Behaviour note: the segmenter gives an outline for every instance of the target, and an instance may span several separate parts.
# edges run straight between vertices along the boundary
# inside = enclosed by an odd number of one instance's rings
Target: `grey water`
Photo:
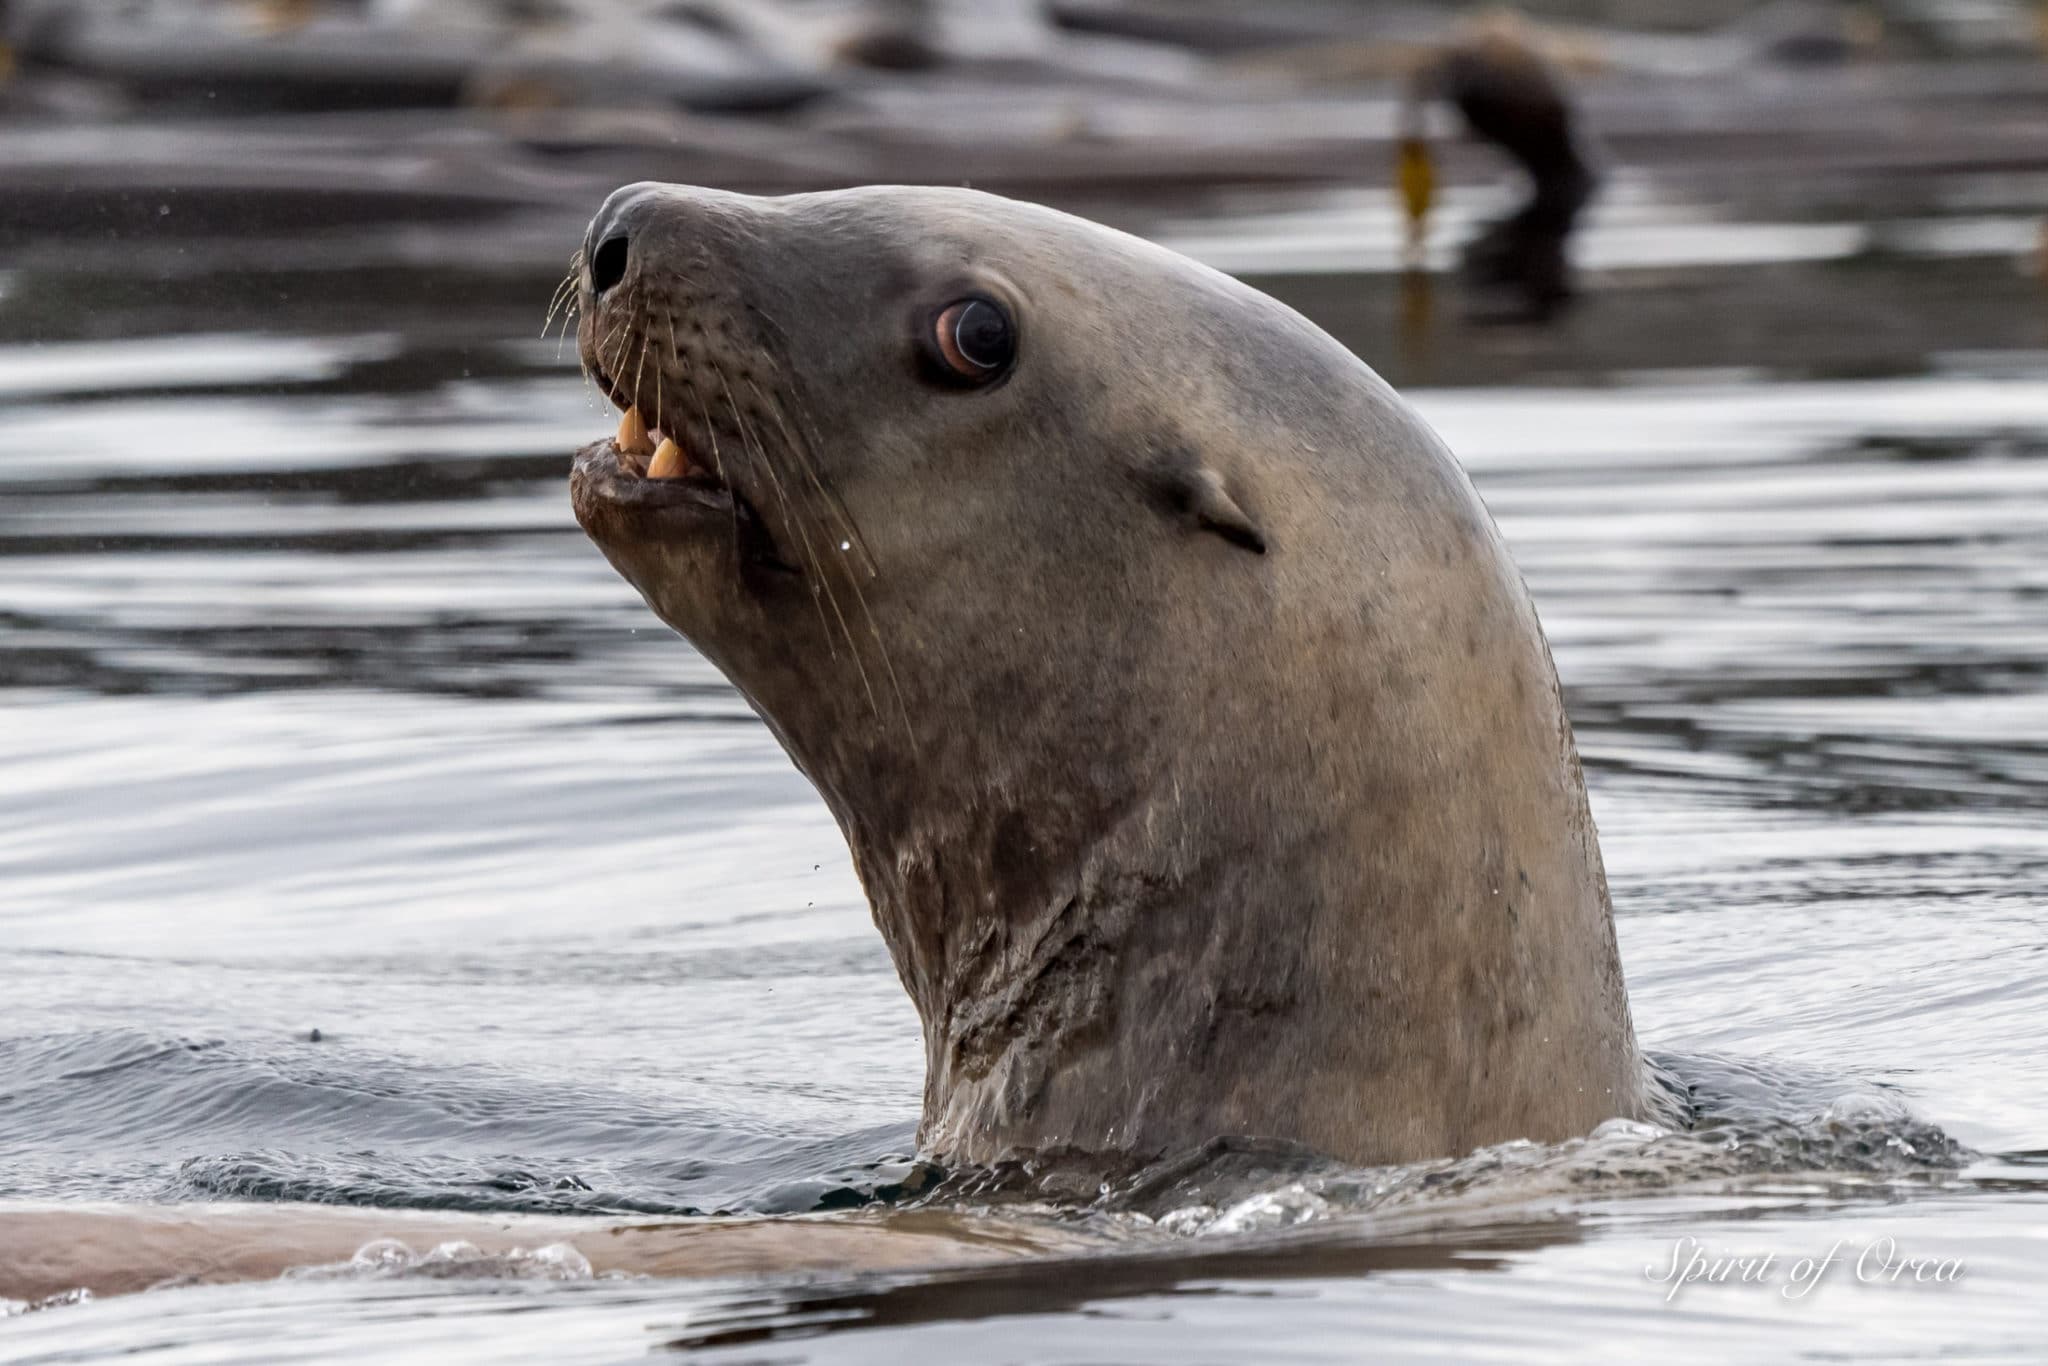
[[[1022,1210],[1093,1239],[1089,1252],[964,1270],[687,1281],[597,1279],[545,1260],[307,1275],[45,1308],[0,1320],[0,1360],[615,1360],[686,1349],[733,1361],[983,1361],[2039,1359],[2048,1320],[2048,626],[2048,300],[2036,219],[1998,205],[1794,222],[1717,220],[1623,183],[1584,242],[1589,298],[1553,330],[1471,326],[1451,285],[1398,275],[1392,201],[1365,191],[1196,196],[1170,205],[1079,204],[1240,273],[1311,315],[1397,383],[1463,459],[1515,551],[1551,637],[1586,763],[1639,1031],[1657,1055],[1745,1118],[1688,1135],[1615,1125],[1586,1140],[1364,1174],[1290,1160]],[[654,620],[575,529],[564,495],[568,453],[613,424],[541,323],[575,224],[479,229],[357,222],[266,234],[47,238],[16,245],[0,290],[0,1202],[263,1201],[621,1216],[798,1214],[934,1200],[966,1218],[993,1199],[913,1160],[922,1060],[916,1026],[825,809],[723,679]],[[1761,1282],[1671,1284],[1692,1251],[1779,1259]],[[1955,1268],[1939,1281],[1886,1272],[1911,1257]],[[1834,1255],[1803,1290],[1789,1266]]]

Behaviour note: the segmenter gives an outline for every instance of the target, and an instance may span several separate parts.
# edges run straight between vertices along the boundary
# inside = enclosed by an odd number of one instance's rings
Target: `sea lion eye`
[[[977,297],[958,300],[942,310],[933,323],[932,342],[949,376],[975,385],[992,380],[1004,372],[1013,361],[1016,347],[1015,330],[1007,311],[992,300]]]

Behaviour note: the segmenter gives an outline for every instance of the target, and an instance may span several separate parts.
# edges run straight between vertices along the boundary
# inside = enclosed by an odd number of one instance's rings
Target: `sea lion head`
[[[1222,295],[1205,314],[1184,294],[1187,262],[1143,242],[1043,208],[960,191],[877,188],[769,200],[666,185],[633,185],[613,194],[585,241],[578,347],[597,385],[651,428],[642,456],[668,436],[678,444],[671,478],[646,479],[649,461],[601,442],[578,461],[576,506],[587,528],[652,605],[721,666],[772,719],[782,715],[767,693],[790,687],[814,710],[826,679],[812,645],[844,667],[848,710],[833,734],[864,747],[869,723],[905,728],[905,709],[920,690],[964,683],[934,617],[1005,631],[986,648],[1024,663],[1048,646],[1113,645],[1124,624],[1084,616],[1074,595],[1145,565],[1145,543],[1184,544],[1191,527],[1258,555],[1264,535],[1226,489],[1227,466],[1201,459],[1193,432],[1226,396],[1183,358],[1255,345],[1227,302],[1241,287],[1207,271],[1191,278]],[[1068,609],[1061,641],[1035,637],[1015,610],[1021,597]],[[1001,588],[996,601],[960,601],[936,576],[959,572]],[[794,605],[809,626],[780,619]]]
[[[1514,1136],[1559,1137],[1643,1104],[1593,829],[1546,645],[1502,542],[1454,459],[1369,367],[1293,311],[1229,278],[1142,240],[1045,208],[963,190],[877,187],[772,199],[645,183],[615,192],[591,224],[576,272],[584,366],[626,416],[619,435],[577,455],[571,486],[577,518],[622,575],[741,690],[833,809],[925,1032],[925,1146],[958,1159],[1064,1146],[1149,1154],[1228,1133],[1265,1133],[1362,1160],[1402,1160]]]

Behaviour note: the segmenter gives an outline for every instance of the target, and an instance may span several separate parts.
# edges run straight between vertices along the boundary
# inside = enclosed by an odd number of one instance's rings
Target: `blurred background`
[[[1174,1299],[1175,1274],[902,1305],[882,1360],[922,1323],[1043,1308],[1050,1357],[1116,1356],[1128,1322],[1090,1314],[1089,1295],[1141,1298],[1181,1360],[1250,1360],[1286,1331],[1303,1356],[1344,1360],[1365,1331],[1415,1354],[1582,1357],[1588,1327],[1682,1361],[1640,1273],[1679,1232],[1817,1252],[1882,1206],[1920,1249],[1971,1258],[1972,1279],[1942,1299],[1848,1296],[1798,1309],[1696,1297],[1699,1343],[2033,1350],[2048,1076],[2036,1039],[2048,978],[2048,10],[2037,0],[1554,0],[1511,13],[1396,0],[4,0],[0,18],[0,1165],[0,1199],[287,1199],[459,1209],[667,1213],[828,1210],[907,1198],[922,1062],[917,1030],[827,813],[724,680],[656,622],[575,529],[565,494],[569,452],[614,428],[547,305],[590,214],[616,184],[658,178],[772,194],[880,181],[956,183],[1054,203],[1186,251],[1300,308],[1402,389],[1462,457],[1516,552],[1552,639],[1586,759],[1640,1031],[1653,1049],[1784,1059],[1893,1086],[1966,1149],[1790,1147],[1782,1170],[1851,1168],[1884,1176],[1562,1216],[1540,1236],[1458,1233],[1371,1266],[1305,1261],[1283,1315],[1265,1289]],[[157,1323],[148,1304],[99,1321],[109,1350],[181,1334],[274,1348],[274,1320]],[[1493,1272],[1480,1318],[1442,1313],[1477,1268]]]

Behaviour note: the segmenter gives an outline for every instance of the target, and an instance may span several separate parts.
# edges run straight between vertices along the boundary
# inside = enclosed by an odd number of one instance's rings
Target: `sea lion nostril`
[[[615,234],[598,245],[590,264],[590,281],[594,293],[603,294],[623,279],[627,264],[629,239],[625,234]]]

